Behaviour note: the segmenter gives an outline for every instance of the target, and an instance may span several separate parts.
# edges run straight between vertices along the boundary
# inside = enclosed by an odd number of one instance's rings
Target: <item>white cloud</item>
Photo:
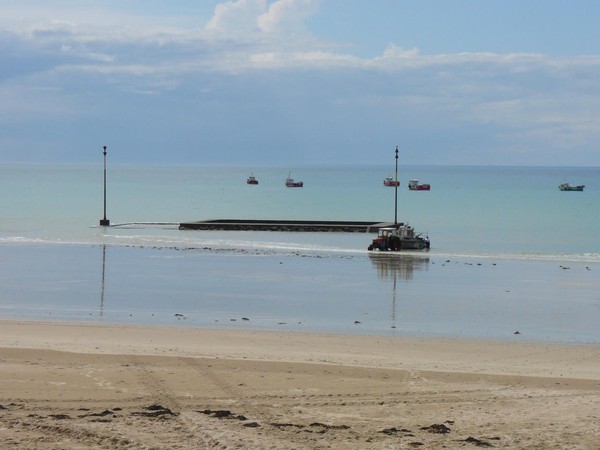
[[[320,0],[277,0],[269,6],[268,10],[258,18],[258,24],[261,30],[268,32],[289,33],[305,32],[305,21],[317,12],[320,5]]]
[[[381,59],[388,60],[406,59],[413,58],[419,56],[419,49],[415,48],[408,49],[403,49],[397,45],[391,42],[385,50]]]
[[[215,8],[213,16],[204,28],[211,32],[228,33],[234,36],[254,33],[279,34],[303,34],[308,33],[304,22],[318,11],[321,0],[276,0],[269,4],[266,0],[235,0],[218,4]]]
[[[90,51],[83,46],[79,46],[75,47],[69,44],[62,44],[60,47],[60,52],[66,55],[78,57],[94,61],[106,63],[111,63],[115,61],[115,57],[109,54],[101,53]]]
[[[600,139],[600,127],[594,119],[600,114],[600,89],[595,81],[600,68],[600,56],[549,57],[543,54],[474,52],[447,54],[425,54],[416,47],[406,48],[393,41],[375,57],[358,57],[346,48],[342,52],[306,30],[307,19],[318,12],[320,0],[236,0],[219,3],[210,20],[198,18],[195,28],[183,24],[166,27],[157,15],[127,15],[93,6],[96,2],[87,2],[88,9],[44,9],[38,1],[38,9],[12,8],[0,18],[0,86],[0,116],[24,121],[81,114],[80,107],[99,91],[107,102],[129,100],[133,94],[158,104],[153,110],[163,111],[160,102],[175,96],[186,99],[201,91],[209,94],[229,118],[246,101],[258,110],[262,110],[258,100],[245,92],[261,92],[269,110],[280,104],[283,111],[293,110],[318,122],[320,115],[338,111],[362,124],[370,119],[380,135],[401,125],[425,133],[436,128],[490,129],[489,138],[505,145],[512,139],[524,147],[541,143],[545,147],[591,146]],[[176,113],[165,107],[165,115]],[[232,102],[232,88],[238,97]]]
[[[344,67],[353,68],[360,67],[361,63],[359,59],[351,55],[338,54],[324,51],[301,51],[297,52],[268,52],[251,54],[249,62],[256,69],[270,70],[277,69],[328,69],[340,69]]]
[[[214,15],[206,26],[207,31],[230,32],[236,34],[254,32],[258,30],[257,21],[258,16],[266,10],[267,5],[266,0],[236,0],[218,4],[215,8]]]

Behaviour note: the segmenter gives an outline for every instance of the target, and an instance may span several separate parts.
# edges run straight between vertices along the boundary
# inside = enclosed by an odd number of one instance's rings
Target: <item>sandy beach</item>
[[[291,449],[470,448],[597,449],[600,438],[600,347],[578,346],[288,333],[279,333],[2,321],[0,329],[0,416],[0,447],[25,449],[158,448],[202,449],[206,448]]]

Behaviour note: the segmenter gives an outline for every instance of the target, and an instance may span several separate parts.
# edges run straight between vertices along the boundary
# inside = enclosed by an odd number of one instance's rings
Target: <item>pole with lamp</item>
[[[104,218],[99,221],[100,226],[110,226],[110,221],[106,216],[106,179],[107,167],[106,165],[107,147],[103,146],[104,169],[104,170],[104,190],[103,203],[104,209],[103,207],[104,213],[103,217]]]
[[[398,184],[398,155],[399,151],[398,150],[398,146],[396,146],[395,153],[395,184],[394,182],[395,188],[395,196],[394,221],[394,225],[397,229],[398,224],[397,219],[397,206]]]

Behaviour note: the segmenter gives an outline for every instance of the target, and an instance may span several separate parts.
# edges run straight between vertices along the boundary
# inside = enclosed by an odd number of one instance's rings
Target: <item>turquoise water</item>
[[[92,243],[201,246],[207,243],[238,246],[279,246],[305,248],[331,248],[358,251],[367,248],[369,238],[362,236],[249,234],[251,233],[180,233],[175,225],[183,221],[232,218],[355,220],[394,221],[394,189],[382,186],[382,178],[394,171],[383,167],[296,168],[291,175],[304,181],[306,187],[299,189],[284,188],[283,183],[290,170],[283,168],[138,167],[130,166],[108,167],[108,217],[113,225],[139,223],[105,229],[96,227],[102,215],[102,167],[84,166],[0,166],[0,187],[4,193],[0,200],[0,242],[29,241]],[[418,230],[430,234],[433,254],[517,257],[600,261],[600,235],[597,231],[600,214],[600,168],[411,167],[399,169],[398,220],[409,222]],[[413,192],[406,189],[407,180],[414,177],[433,185],[430,192]],[[560,192],[557,186],[562,182],[586,184],[585,192]],[[259,186],[245,185],[245,179],[252,171],[259,180]],[[139,225],[147,222],[174,224],[161,226]]]
[[[373,234],[188,231],[177,230],[181,221],[230,218],[394,221],[394,189],[382,186],[382,178],[393,173],[393,167],[344,167],[250,168],[126,166],[108,166],[108,216],[113,227],[98,227],[102,212],[102,166],[70,166],[0,165],[0,306],[0,318],[14,318],[274,330],[596,343],[600,342],[600,237],[597,232],[600,213],[600,168],[411,167],[399,169],[398,218],[429,234],[432,244],[431,252],[408,255],[375,254],[365,251]],[[430,192],[407,191],[407,179],[416,178],[433,186]],[[586,184],[585,192],[560,192],[558,183]],[[285,188],[283,182],[289,172],[306,186],[300,189]],[[246,186],[245,179],[252,172],[260,181],[259,186]]]

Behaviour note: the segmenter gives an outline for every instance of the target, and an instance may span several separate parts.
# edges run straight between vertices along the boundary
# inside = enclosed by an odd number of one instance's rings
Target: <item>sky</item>
[[[104,144],[112,162],[143,164],[191,164],[236,166],[351,165],[392,163],[395,146],[399,148],[401,162],[408,165],[495,165],[600,166],[600,2],[593,0],[137,0],[0,0],[0,163],[91,163],[101,160]]]

